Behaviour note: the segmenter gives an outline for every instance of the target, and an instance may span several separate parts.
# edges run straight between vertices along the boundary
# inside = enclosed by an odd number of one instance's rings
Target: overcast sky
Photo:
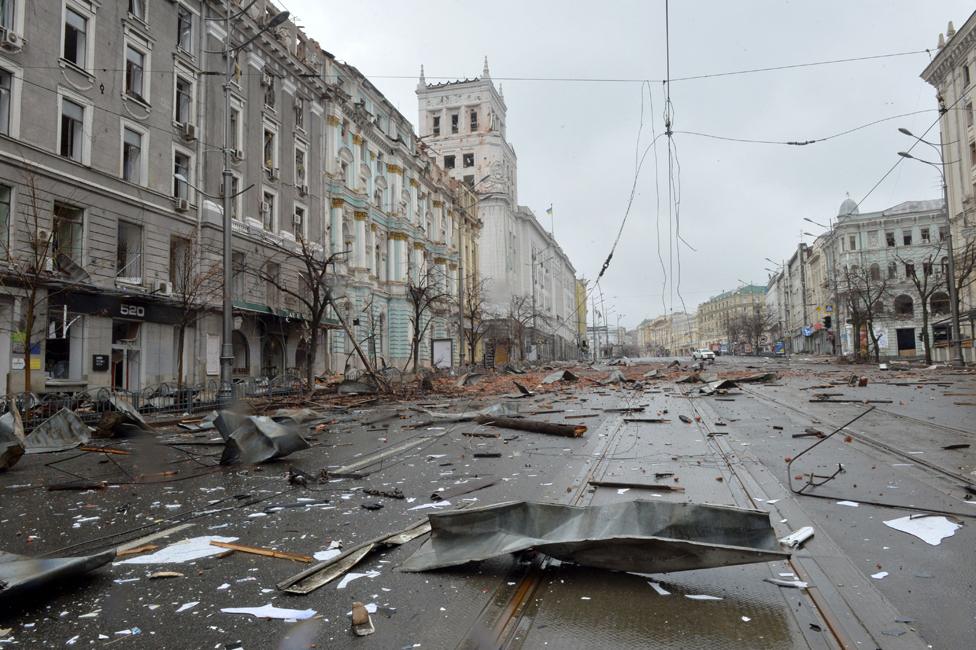
[[[766,284],[768,257],[781,261],[795,251],[803,232],[820,233],[804,216],[826,224],[848,193],[867,211],[884,209],[905,200],[939,198],[942,192],[934,169],[906,160],[869,196],[865,196],[911,141],[895,129],[902,125],[921,135],[936,119],[934,90],[918,77],[930,57],[925,52],[897,57],[671,83],[675,143],[680,174],[680,233],[694,250],[674,242],[675,221],[668,216],[666,138],[659,139],[657,183],[653,152],[648,154],[624,234],[601,284],[611,324],[633,325],[669,310],[680,311],[677,253],[680,257],[680,294],[689,311],[711,296],[745,282]],[[554,204],[556,237],[582,277],[596,278],[623,217],[633,180],[642,91],[640,79],[652,79],[641,143],[663,130],[665,39],[664,0],[586,2],[405,0],[340,2],[315,0],[278,0],[327,51],[359,68],[412,122],[417,123],[416,76],[423,63],[428,81],[478,76],[487,55],[492,77],[502,83],[508,110],[508,137],[518,156],[519,202],[532,208],[548,228],[544,210]],[[951,19],[959,28],[974,9],[966,1],[689,2],[670,3],[671,78],[932,49]],[[690,131],[747,139],[798,141],[820,138],[883,118],[926,110],[806,147],[727,142],[683,133]],[[543,81],[524,78],[612,79],[625,81]]]

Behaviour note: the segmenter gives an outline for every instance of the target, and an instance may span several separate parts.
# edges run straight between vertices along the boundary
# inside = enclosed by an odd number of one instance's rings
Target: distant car
[[[716,356],[714,352],[708,349],[699,349],[693,351],[693,360],[705,360],[714,361]]]

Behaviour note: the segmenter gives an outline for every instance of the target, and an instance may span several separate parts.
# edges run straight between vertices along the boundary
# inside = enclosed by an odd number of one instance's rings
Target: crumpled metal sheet
[[[18,462],[25,452],[24,445],[24,431],[21,419],[15,405],[11,405],[11,410],[0,416],[0,470],[10,469]]]
[[[418,409],[423,413],[435,421],[442,422],[458,422],[471,421],[483,416],[497,417],[518,415],[518,411],[506,404],[499,403],[480,409],[472,411],[454,412],[439,412],[426,409]]]
[[[560,560],[597,568],[644,573],[668,572],[781,560],[790,556],[780,549],[767,512],[712,505],[636,500],[593,506],[575,506],[527,502],[512,502],[461,511],[429,514],[432,537],[399,568],[405,571],[423,571],[454,566],[530,549],[540,551]]]
[[[36,558],[0,551],[0,602],[8,602],[12,599],[94,570],[112,561],[115,556],[115,549],[90,556],[55,558]]]
[[[310,447],[307,441],[301,436],[296,427],[283,425],[266,416],[248,416],[242,420],[234,431],[226,438],[225,446],[220,462],[222,464],[233,464],[237,463],[254,464],[285,456]],[[224,431],[222,420],[224,413],[214,422],[223,435]]]
[[[577,381],[579,377],[568,370],[561,370],[548,375],[540,382],[543,384],[551,384],[562,381],[573,382]]]
[[[25,438],[24,444],[26,453],[41,453],[65,451],[87,443],[91,440],[91,430],[73,411],[63,408],[38,426]]]

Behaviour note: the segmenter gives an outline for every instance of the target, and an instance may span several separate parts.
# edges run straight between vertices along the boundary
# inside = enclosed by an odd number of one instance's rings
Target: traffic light
[[[824,328],[829,329],[831,328],[832,322],[832,317],[829,315],[825,315],[823,318],[823,324]]]

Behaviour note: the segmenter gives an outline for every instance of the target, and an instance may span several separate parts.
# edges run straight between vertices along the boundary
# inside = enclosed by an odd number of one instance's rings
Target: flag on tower
[[[547,208],[546,213],[549,217],[553,217],[553,207],[551,203],[550,206]]]

